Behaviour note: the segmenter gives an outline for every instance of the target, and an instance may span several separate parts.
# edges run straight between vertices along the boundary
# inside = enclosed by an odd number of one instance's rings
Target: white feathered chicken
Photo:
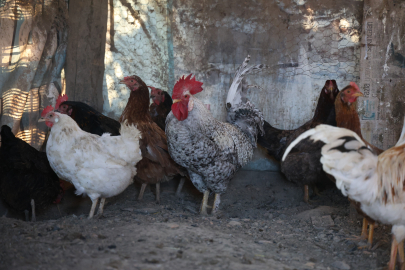
[[[105,198],[114,196],[122,192],[133,182],[133,178],[136,174],[136,170],[135,166],[142,158],[139,146],[139,141],[141,134],[135,126],[126,124],[126,122],[121,124],[120,136],[111,136],[107,132],[101,136],[88,133],[80,129],[75,121],[70,116],[53,111],[52,107],[48,105],[41,114],[42,118],[38,121],[45,121],[48,126],[52,128],[47,142],[46,151],[48,159],[52,168],[60,178],[70,182],[75,186],[77,195],[86,194],[92,199],[92,205],[89,218],[93,217],[98,200],[101,198],[98,215],[102,216]]]
[[[210,190],[215,193],[215,199],[212,214],[217,210],[220,202],[220,194],[225,191],[230,180],[239,168],[246,164],[253,157],[253,150],[256,146],[258,132],[263,132],[263,115],[253,104],[246,100],[238,87],[245,75],[253,71],[258,71],[265,67],[264,65],[246,66],[249,61],[249,55],[237,71],[227,97],[228,124],[215,119],[200,100],[193,96],[202,90],[202,83],[189,76],[178,81],[174,87],[172,96],[173,100],[172,110],[166,118],[166,132],[169,152],[174,161],[187,169],[191,180],[195,187],[204,194],[201,210],[201,214],[206,214],[207,203]]]
[[[405,126],[404,126],[401,137],[396,146],[387,150],[378,156],[374,151],[369,148],[357,134],[347,129],[334,127],[326,125],[319,125],[316,128],[309,130],[298,137],[287,149],[283,157],[283,161],[292,148],[300,141],[310,139],[314,141],[321,141],[326,144],[322,147],[322,153],[321,162],[325,171],[335,177],[336,181],[336,185],[344,195],[356,201],[361,203],[361,210],[373,219],[385,224],[393,225],[392,229],[393,237],[389,266],[389,270],[394,270],[397,251],[402,265],[401,269],[405,269],[404,258],[405,220],[405,168],[404,164],[405,160],[405,143],[403,138],[405,133]]]

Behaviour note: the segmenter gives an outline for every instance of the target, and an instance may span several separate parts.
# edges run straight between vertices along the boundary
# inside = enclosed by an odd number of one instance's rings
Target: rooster
[[[101,136],[105,133],[109,133],[113,136],[121,135],[119,132],[120,126],[119,122],[106,116],[105,116],[90,106],[82,102],[72,101],[68,101],[68,95],[60,95],[57,100],[55,107],[55,110],[63,114],[66,114],[73,118],[82,130],[87,132]]]
[[[287,149],[283,157],[283,161],[292,148],[299,142],[306,139],[321,143],[323,145],[321,151],[322,156],[320,160],[323,165],[323,169],[328,173],[334,176],[337,188],[341,190],[342,194],[359,203],[362,211],[371,218],[384,224],[389,224],[393,226],[392,229],[393,237],[391,251],[391,256],[388,269],[394,270],[397,253],[399,253],[401,264],[401,269],[405,269],[404,258],[405,218],[405,167],[403,166],[405,155],[405,145],[403,138],[405,131],[405,124],[400,139],[396,145],[392,148],[387,150],[378,156],[371,147],[367,145],[361,137],[353,131],[343,128],[333,127],[326,125],[319,125],[319,126],[304,133],[297,138]]]
[[[67,115],[55,112],[50,105],[43,110],[39,122],[45,121],[46,125],[51,128],[50,134],[46,146],[46,153],[51,166],[60,178],[70,182],[75,186],[77,195],[87,194],[92,201],[92,206],[90,211],[89,218],[93,217],[99,198],[101,198],[98,212],[98,216],[102,216],[105,200],[107,198],[117,195],[123,191],[131,184],[136,173],[135,165],[142,159],[139,144],[141,137],[139,130],[134,125],[129,125],[125,122],[121,124],[120,136],[111,136],[107,133],[100,136],[88,133],[82,130],[72,118]]]
[[[3,125],[1,129],[0,166],[0,196],[6,204],[16,211],[24,211],[28,221],[28,211],[32,208],[32,221],[35,221],[35,209],[40,210],[45,208],[53,203],[59,203],[63,195],[63,191],[58,177],[52,169],[44,152],[40,152],[22,140],[15,137],[9,126]]]
[[[319,124],[323,123],[327,123],[332,125],[336,125],[334,117],[334,104],[336,96],[339,92],[337,85],[335,80],[327,80],[321,92],[313,118],[298,128],[293,130],[282,130],[275,128],[265,121],[264,124],[264,134],[258,137],[258,144],[265,148],[268,152],[268,154],[274,157],[278,161],[280,161],[283,154],[289,143],[295,139],[300,134],[309,129],[314,127]]]
[[[315,191],[316,184],[325,180],[327,176],[322,169],[322,165],[319,160],[320,156],[320,151],[317,145],[301,143],[294,148],[292,153],[281,163],[281,170],[289,181],[295,182],[304,186],[304,201],[308,203],[309,201],[309,194],[308,185],[313,186]],[[327,80],[320,94],[314,116],[311,120],[299,128],[288,133],[290,131],[282,131],[288,136],[284,137],[286,143],[280,143],[279,147],[279,151],[277,155],[281,154],[290,143],[303,132],[320,124],[336,125],[335,112],[335,99],[339,92],[335,80]],[[269,132],[271,129],[265,129],[265,132]],[[277,134],[283,134],[282,132]]]
[[[169,154],[167,147],[167,141],[165,132],[153,121],[149,113],[149,89],[140,77],[133,75],[125,78],[119,82],[126,85],[131,91],[127,105],[120,118],[120,122],[126,121],[130,124],[136,124],[142,135],[140,142],[140,146],[142,153],[142,159],[137,165],[138,173],[136,179],[142,183],[141,190],[137,200],[142,200],[145,189],[148,184],[156,184],[156,202],[160,203],[160,182],[167,181],[179,174],[186,177],[186,171],[180,166],[173,161]]]
[[[172,104],[173,104],[172,99],[169,94],[165,91],[161,90],[161,89],[150,86],[148,86],[151,90],[151,94],[150,96],[152,100],[152,103],[149,108],[149,112],[151,116],[153,121],[163,130],[165,130],[165,124],[167,116],[170,113]]]
[[[215,197],[212,214],[217,212],[220,202],[220,194],[224,193],[230,180],[239,169],[250,161],[253,155],[253,149],[256,148],[257,135],[263,132],[263,115],[250,101],[246,100],[238,87],[246,74],[263,69],[264,65],[247,66],[250,59],[249,55],[238,69],[228,93],[226,102],[228,123],[221,122],[214,118],[201,101],[197,99],[194,95],[202,91],[202,83],[189,76],[180,78],[174,87],[172,96],[173,100],[172,110],[166,121],[166,130],[170,155],[179,164],[187,169],[192,182],[197,189],[204,194],[200,214],[207,215],[207,204],[210,191],[215,192]]]

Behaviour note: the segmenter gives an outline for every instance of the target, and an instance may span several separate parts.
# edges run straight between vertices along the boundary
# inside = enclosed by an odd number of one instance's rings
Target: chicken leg
[[[404,241],[401,241],[401,244],[400,242],[398,248],[399,264],[400,264],[399,269],[401,270],[405,270],[405,262],[404,245]]]
[[[213,205],[211,214],[213,214],[217,213],[218,208],[219,210],[220,199],[220,195],[219,193],[215,193],[215,197]]]
[[[156,203],[159,204],[160,204],[160,183],[156,183]]]
[[[363,219],[362,230],[360,238],[365,239],[367,239],[367,232],[368,226],[368,222],[367,218],[364,217]]]
[[[396,258],[398,250],[398,243],[394,235],[393,237],[391,249],[391,254],[389,263],[388,268],[388,270],[395,270]]]
[[[92,198],[92,205],[89,215],[88,219],[89,219],[93,218],[97,203],[98,203],[99,198],[98,198],[94,200]]]
[[[209,194],[209,190],[205,190],[207,191],[204,191],[203,200],[201,205],[200,214],[203,215],[207,215],[207,206]]]
[[[36,220],[35,207],[35,203],[34,199],[31,199],[32,215],[32,217],[31,222],[35,222]]]
[[[105,203],[106,198],[105,200],[105,198],[101,198],[98,211],[97,216],[97,218],[101,218],[103,214],[103,210]]]
[[[179,197],[183,186],[185,182],[185,178],[183,176],[180,181],[176,192],[176,196]]]
[[[138,197],[138,201],[141,201],[143,199],[143,195],[146,187],[148,185],[145,183],[143,183],[141,187],[141,189]]]

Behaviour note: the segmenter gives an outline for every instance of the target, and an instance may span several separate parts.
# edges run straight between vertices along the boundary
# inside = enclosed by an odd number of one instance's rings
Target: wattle
[[[49,127],[51,128],[53,125],[53,123],[48,121],[46,121],[45,124]]]
[[[187,105],[186,105],[181,102],[176,102],[178,103],[174,103],[171,108],[172,108],[172,111],[175,116],[179,121],[183,121],[183,120],[187,119],[188,115],[188,110]]]

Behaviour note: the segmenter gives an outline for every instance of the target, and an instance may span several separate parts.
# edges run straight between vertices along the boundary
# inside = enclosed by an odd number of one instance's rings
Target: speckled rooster
[[[187,169],[191,180],[196,188],[204,194],[201,209],[201,214],[207,214],[207,203],[210,191],[215,192],[215,198],[212,213],[217,212],[220,201],[220,194],[225,192],[228,184],[238,169],[250,161],[253,155],[253,150],[257,145],[257,137],[259,133],[263,133],[263,115],[252,103],[245,98],[239,87],[244,75],[263,69],[264,65],[247,66],[250,58],[249,55],[238,69],[228,93],[226,102],[227,110],[227,124],[214,118],[201,101],[193,96],[202,91],[202,83],[189,76],[181,78],[174,86],[172,98],[173,98],[172,112],[168,116],[166,122],[166,132],[170,156],[179,164]]]

